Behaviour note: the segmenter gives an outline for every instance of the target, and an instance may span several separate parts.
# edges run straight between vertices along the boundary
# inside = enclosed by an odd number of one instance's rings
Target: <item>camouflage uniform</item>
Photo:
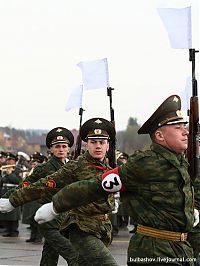
[[[188,235],[188,240],[193,248],[194,253],[194,257],[197,259],[196,264],[196,265],[200,266],[200,223],[195,227],[194,227],[190,233]],[[200,176],[198,176],[195,181],[194,184],[194,189],[195,207],[196,209],[200,210]]]
[[[188,135],[189,133],[186,127],[186,121],[181,114],[181,98],[177,95],[172,95],[166,99],[142,126],[138,131],[138,134],[149,134],[152,139],[152,144],[150,150],[136,152],[130,156],[127,162],[103,174],[101,179],[85,180],[69,185],[57,193],[53,198],[53,208],[58,213],[69,210],[80,205],[86,204],[97,199],[105,196],[105,190],[108,193],[121,191],[121,198],[123,202],[127,206],[129,214],[133,219],[136,226],[135,232],[131,238],[128,250],[128,264],[161,265],[194,265],[193,251],[191,246],[187,240],[187,233],[191,231],[194,223],[194,215],[193,188],[190,177],[188,173],[188,164],[184,157],[184,153],[187,148]],[[41,220],[45,218],[45,214],[40,214],[37,220]],[[74,197],[78,194],[78,200]]]
[[[65,214],[61,214],[52,221],[44,224],[39,225],[39,229],[41,233],[45,239],[43,247],[42,256],[40,263],[40,265],[44,266],[48,265],[49,266],[54,266],[58,264],[59,253],[68,263],[68,265],[79,265],[76,263],[78,255],[76,251],[73,248],[71,244],[68,239],[61,235],[60,231],[61,222]],[[52,156],[47,162],[37,166],[33,171],[33,173],[25,179],[22,185],[24,187],[28,187],[32,183],[36,182],[41,178],[51,174],[55,172],[59,169],[64,165],[56,156]],[[44,203],[50,201],[53,195],[52,191],[48,191],[45,198],[40,202]],[[17,193],[17,191],[12,193],[13,194]],[[36,198],[39,199],[40,197]]]
[[[138,152],[130,156],[128,162],[119,168],[119,174],[126,191],[121,193],[123,202],[127,205],[130,216],[133,217],[135,224],[141,224],[147,226],[169,231],[182,232],[187,232],[191,230],[193,222],[192,197],[192,190],[190,182],[190,178],[187,171],[187,163],[183,156],[178,157],[173,153],[158,144],[153,144],[150,151]],[[192,258],[193,256],[191,247],[187,241],[171,241],[143,235],[136,232],[131,238],[128,250],[128,263],[132,260],[140,258],[163,259],[167,258],[181,259]],[[85,204],[89,202],[105,196],[105,192],[102,189],[99,179],[95,178],[91,180],[79,182],[66,187],[57,193],[53,198],[54,207],[58,213],[64,210],[68,210],[77,206],[81,203]],[[179,260],[174,263],[178,265],[183,265]],[[74,195],[78,195],[77,199]],[[191,261],[190,265],[194,265]]]
[[[89,204],[86,206],[71,210],[66,216],[65,222],[62,224],[62,229],[64,233],[69,232],[70,241],[84,259],[84,261],[79,262],[81,266],[84,265],[109,265],[107,266],[117,265],[106,246],[111,242],[111,232],[112,226],[110,221],[108,215],[112,208],[113,202],[113,197],[105,198]],[[108,170],[108,164],[104,161],[103,163],[91,157],[89,152],[85,152],[84,155],[79,156],[75,161],[70,161],[55,173],[45,178],[43,178],[28,187],[24,188],[13,193],[9,198],[12,205],[16,207],[26,202],[42,197],[44,197],[53,191],[59,190],[66,185],[82,179],[89,179],[95,176],[99,175]],[[76,195],[76,199],[78,199],[78,195]]]

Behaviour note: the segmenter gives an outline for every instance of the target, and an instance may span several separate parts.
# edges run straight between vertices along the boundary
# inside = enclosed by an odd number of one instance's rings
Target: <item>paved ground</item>
[[[19,237],[9,238],[3,237],[1,236],[2,232],[0,232],[0,266],[6,265],[10,265],[15,266],[15,265],[28,266],[35,266],[39,265],[40,258],[41,256],[42,244],[34,244],[26,243],[25,240],[29,237],[30,231],[26,227],[28,226],[20,224],[20,233]],[[114,237],[113,241],[110,247],[110,250],[120,266],[126,266],[126,253],[130,236],[131,236],[127,230],[121,230],[118,235]],[[67,265],[67,263],[60,257],[58,266],[62,266]]]

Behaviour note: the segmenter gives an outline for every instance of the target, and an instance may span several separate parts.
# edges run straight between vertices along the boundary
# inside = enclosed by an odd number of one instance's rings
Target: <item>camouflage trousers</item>
[[[67,262],[69,266],[78,266],[78,254],[72,246],[70,242],[67,238],[63,236],[57,228],[53,229],[50,229],[42,230],[42,235],[43,235],[45,239],[42,252],[42,257],[40,262],[40,266],[56,266],[58,263],[59,255],[61,255]]]
[[[70,226],[69,233],[69,237],[70,241],[75,249],[77,250],[80,255],[79,258],[79,265],[84,266],[116,266],[118,265],[108,249],[103,242],[94,235],[91,234],[83,231],[79,229],[80,228],[76,225],[74,224]]]

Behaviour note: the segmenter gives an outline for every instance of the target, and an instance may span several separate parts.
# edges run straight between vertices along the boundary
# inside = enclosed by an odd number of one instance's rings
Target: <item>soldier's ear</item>
[[[164,139],[164,136],[162,130],[158,129],[155,131],[155,136],[156,140],[161,141],[165,140]]]

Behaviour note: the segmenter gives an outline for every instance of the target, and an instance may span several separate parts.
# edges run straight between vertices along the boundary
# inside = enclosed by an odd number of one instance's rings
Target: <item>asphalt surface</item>
[[[39,265],[40,259],[41,258],[42,244],[38,244],[26,243],[25,240],[29,238],[30,232],[25,224],[20,224],[19,231],[19,237],[2,237],[3,231],[4,230],[0,229],[0,266],[6,265],[10,265],[15,266],[15,265],[28,266],[35,266]],[[129,240],[131,235],[126,228],[119,231],[118,235],[114,236],[113,241],[110,247],[109,247],[119,266],[126,266],[126,256]],[[58,266],[67,265],[66,261],[61,257],[59,257],[59,261]]]

